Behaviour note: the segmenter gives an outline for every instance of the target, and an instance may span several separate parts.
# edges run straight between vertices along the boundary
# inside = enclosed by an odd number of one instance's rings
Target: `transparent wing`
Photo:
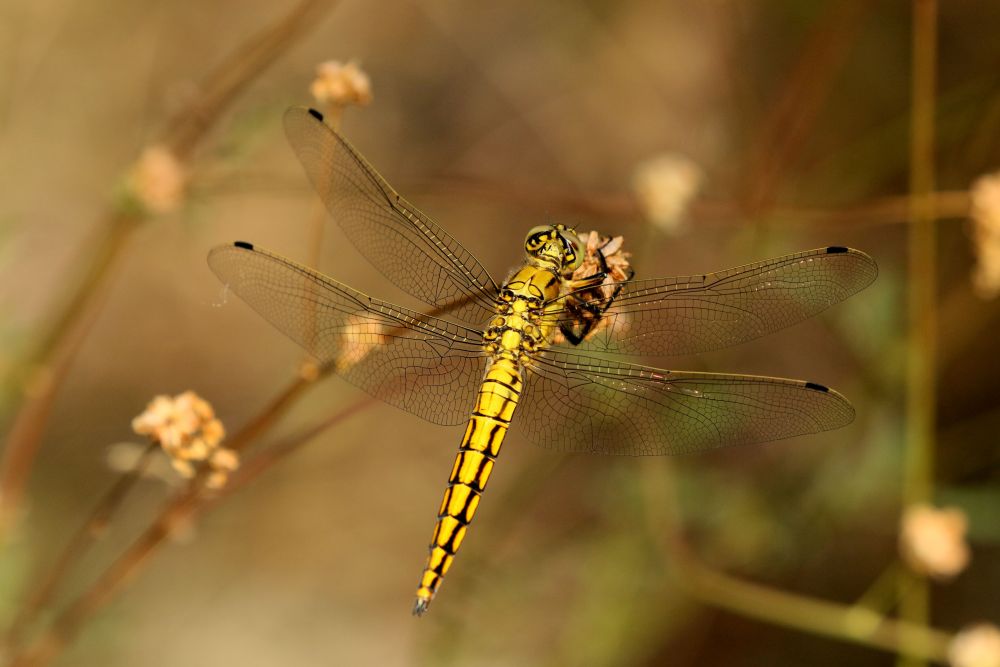
[[[621,354],[639,354],[662,356],[700,353],[745,342],[800,322],[845,299],[872,283],[877,275],[877,266],[872,258],[863,252],[843,247],[829,247],[803,252],[711,274],[635,281],[624,284],[617,297],[600,299],[591,302],[608,307],[600,327],[581,345],[585,349]],[[572,325],[575,320],[566,314],[556,320]]]
[[[208,259],[211,269],[234,292],[271,323],[344,378],[371,395],[435,423],[447,425],[465,423],[486,369],[486,358],[481,347],[481,332],[436,319],[369,297],[342,284],[281,257],[243,243],[213,248]]]
[[[621,455],[656,455],[690,453],[722,446],[765,442],[842,427],[852,421],[855,413],[849,402],[837,392],[814,383],[768,377],[668,371],[638,365],[600,360],[550,349],[526,363],[525,389],[513,419],[513,425],[541,447],[567,452],[590,452]]]
[[[401,289],[430,305],[448,309],[449,314],[467,322],[481,324],[492,314],[498,288],[495,282],[479,261],[456,240],[398,194],[348,142],[320,119],[317,112],[301,107],[292,107],[285,113],[284,121],[287,137],[315,188],[333,217],[361,254]]]

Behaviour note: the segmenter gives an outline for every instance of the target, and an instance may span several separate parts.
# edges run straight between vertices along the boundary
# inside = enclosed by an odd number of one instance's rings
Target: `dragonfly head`
[[[572,273],[580,266],[584,258],[584,251],[574,230],[560,224],[534,227],[529,232],[525,241],[525,250],[528,257],[531,262],[556,270],[559,274]]]

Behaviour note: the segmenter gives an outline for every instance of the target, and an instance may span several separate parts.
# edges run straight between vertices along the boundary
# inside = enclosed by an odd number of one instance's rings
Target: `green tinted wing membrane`
[[[665,455],[697,452],[723,446],[765,442],[839,428],[853,421],[854,411],[849,402],[837,392],[815,383],[769,377],[669,371],[599,359],[550,349],[526,363],[525,389],[512,424],[538,445],[558,451],[629,455]]]
[[[333,217],[362,255],[401,289],[432,306],[447,309],[448,313],[467,322],[481,324],[490,316],[498,289],[494,280],[478,260],[455,239],[398,194],[346,140],[306,108],[294,107],[286,112],[284,121],[287,137],[315,188]]]
[[[873,282],[877,275],[877,266],[872,258],[863,252],[843,247],[829,247],[803,252],[711,274],[635,281],[623,284],[617,296],[591,302],[608,308],[600,327],[583,343],[583,348],[610,353],[661,356],[693,354],[740,344],[790,326],[816,314],[856,293]],[[566,314],[557,319],[572,326],[575,320]]]
[[[427,316],[367,296],[340,283],[279,256],[243,243],[213,248],[207,261],[221,281],[267,320],[348,381],[377,398],[438,424],[460,424],[467,420],[488,362],[481,345],[481,332]]]

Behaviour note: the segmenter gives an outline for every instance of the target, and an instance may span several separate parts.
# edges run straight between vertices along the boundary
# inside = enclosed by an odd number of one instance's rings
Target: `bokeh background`
[[[303,353],[237,299],[228,298],[204,261],[210,247],[242,238],[294,258],[374,295],[419,307],[366,263],[331,223],[316,248],[317,202],[280,129],[285,107],[307,103],[318,62],[355,59],[372,80],[373,102],[344,112],[341,129],[395,186],[452,233],[500,277],[519,260],[525,230],[552,221],[624,236],[640,277],[702,273],[818,246],[849,244],[877,258],[881,276],[870,289],[808,322],[739,348],[663,362],[666,367],[800,377],[836,387],[856,404],[857,421],[839,432],[664,461],[556,455],[510,436],[470,536],[426,618],[410,618],[412,595],[461,429],[436,427],[388,406],[370,405],[319,436],[174,535],[53,664],[70,666],[277,665],[895,665],[895,653],[761,620],[771,600],[761,595],[744,614],[693,594],[658,533],[656,517],[676,513],[678,536],[702,567],[803,596],[895,615],[901,586],[930,593],[929,625],[951,633],[979,621],[1000,622],[1000,359],[996,346],[1000,306],[974,277],[978,256],[968,188],[1000,165],[1000,3],[941,3],[935,140],[938,266],[908,265],[912,7],[885,1],[513,2],[491,7],[444,1],[368,3],[349,0],[312,16],[270,65],[204,119],[210,127],[183,156],[187,187],[173,211],[136,217],[99,289],[93,319],[42,423],[38,452],[0,554],[0,613],[12,619],[25,593],[119,473],[112,466],[133,441],[129,423],[154,395],[196,390],[233,433],[296,376]],[[20,361],[41,345],[106,244],[131,164],[212,84],[211,71],[295,7],[290,2],[3,1],[0,16],[0,361],[16,385]],[[913,578],[898,552],[907,434],[908,289],[918,272],[932,272],[938,348],[933,362],[935,430],[931,501],[963,512],[972,561],[947,581]],[[136,536],[184,481],[168,472],[137,484],[106,535],[78,562],[56,599],[56,608],[81,593]],[[637,203],[633,181],[642,162],[665,153],[687,156],[701,186],[666,224],[655,226]],[[332,377],[310,388],[245,457],[363,398],[361,392]],[[8,391],[4,423],[11,428],[20,398]]]

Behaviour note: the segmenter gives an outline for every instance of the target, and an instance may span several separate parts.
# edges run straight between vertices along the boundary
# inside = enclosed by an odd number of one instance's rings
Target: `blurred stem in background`
[[[909,334],[907,386],[907,421],[902,498],[904,509],[913,504],[930,502],[932,498],[935,427],[936,295],[936,227],[933,193],[935,180],[934,162],[937,37],[937,0],[914,0],[912,7],[912,81],[910,155],[911,226],[909,236],[908,304],[909,310]],[[899,578],[900,618],[914,623],[927,624],[930,619],[930,591],[926,580],[914,573],[902,570]],[[903,655],[898,662],[900,667],[923,667],[927,662],[911,655]]]
[[[717,570],[703,563],[690,549],[684,540],[680,509],[674,486],[675,473],[671,461],[658,457],[643,469],[649,531],[654,541],[673,568],[672,572],[679,588],[701,603],[779,626],[890,651],[917,660],[916,664],[925,664],[929,660],[945,662],[951,638],[948,633],[933,629],[921,623],[891,619],[861,604],[845,605],[785,591],[741,579]]]
[[[149,210],[119,202],[106,213],[99,242],[76,280],[63,281],[72,289],[59,300],[59,311],[51,317],[48,330],[39,337],[41,341],[9,374],[3,394],[6,412],[12,415],[0,466],[0,541],[4,538],[17,515],[57,391],[68,374],[78,351],[100,311],[111,274],[138,225],[152,217]],[[332,0],[302,0],[287,14],[243,43],[206,77],[200,94],[193,102],[170,121],[158,141],[181,164],[189,162],[195,149],[224,111],[253,80],[290,47],[304,31],[316,25],[320,17],[333,6]]]

